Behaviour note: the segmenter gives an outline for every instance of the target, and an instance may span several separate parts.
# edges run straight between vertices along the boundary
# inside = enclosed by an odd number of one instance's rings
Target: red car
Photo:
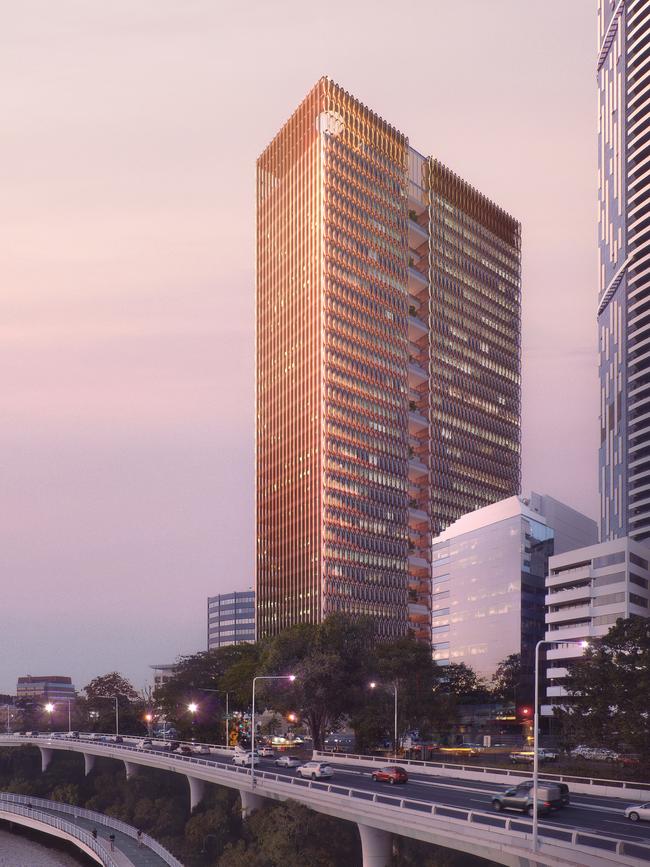
[[[372,773],[372,780],[378,782],[387,782],[392,785],[396,783],[404,783],[408,782],[408,774],[404,769],[398,766],[386,766]]]

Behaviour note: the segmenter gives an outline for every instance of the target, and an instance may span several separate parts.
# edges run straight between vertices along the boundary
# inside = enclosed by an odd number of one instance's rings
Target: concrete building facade
[[[650,548],[627,537],[573,550],[550,558],[546,583],[546,625],[545,640],[562,643],[547,650],[546,692],[547,702],[542,707],[542,714],[550,715],[554,704],[566,704],[566,691],[562,683],[567,675],[567,663],[579,658],[583,652],[582,642],[606,635],[618,618],[650,617]]]

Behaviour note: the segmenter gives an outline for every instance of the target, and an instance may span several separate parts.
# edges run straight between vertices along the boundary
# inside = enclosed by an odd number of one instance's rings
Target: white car
[[[251,766],[254,764],[258,764],[259,760],[259,756],[257,752],[253,755],[250,751],[246,752],[242,751],[243,752],[236,752],[233,758],[233,763],[242,766]]]
[[[307,777],[313,780],[333,777],[333,771],[332,767],[324,763],[320,762],[311,761],[297,768],[296,773],[303,778]]]
[[[276,766],[281,767],[285,767],[292,768],[301,766],[301,761],[298,757],[284,754],[277,758],[275,762]]]
[[[193,748],[193,753],[201,755],[209,755],[211,751],[207,744],[196,744]]]
[[[634,822],[641,820],[646,820],[650,821],[650,802],[638,805],[632,805],[626,808],[624,812],[625,817]]]
[[[260,757],[268,758],[272,758],[275,754],[273,749],[269,746],[262,746],[256,751]]]

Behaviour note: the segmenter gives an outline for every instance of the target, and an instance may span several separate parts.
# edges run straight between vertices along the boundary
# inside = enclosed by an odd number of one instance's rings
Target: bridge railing
[[[461,771],[477,776],[489,774],[501,777],[505,780],[530,779],[531,771],[477,765],[446,762],[434,762],[420,760],[362,755],[322,750],[314,752],[314,760],[325,758],[381,766],[396,764],[417,771],[425,771],[429,768],[456,772]],[[591,778],[568,774],[554,774],[543,771],[538,774],[540,780],[570,783],[578,783],[592,787],[602,786],[612,789],[619,789],[624,793],[628,790],[647,792],[650,796],[650,783],[625,780],[613,780],[605,778]]]
[[[448,806],[390,794],[356,789],[336,784],[285,776],[269,771],[256,771],[255,778],[285,783],[289,782],[293,787],[306,788],[376,805],[400,810],[405,814],[448,820],[492,832],[502,832],[523,842],[530,840],[532,826],[530,820],[461,807]],[[539,839],[546,838],[549,843],[564,844],[575,851],[594,852],[619,856],[616,863],[650,862],[650,845],[575,829],[567,829],[544,823],[539,823]],[[633,861],[624,861],[623,857]]]
[[[0,809],[8,813],[25,817],[40,822],[63,832],[78,840],[98,855],[104,867],[118,867],[117,863],[102,843],[94,838],[93,835],[76,824],[40,811],[14,803],[0,801]]]
[[[53,810],[77,817],[85,818],[93,822],[118,831],[132,838],[137,840],[137,829],[122,821],[91,810],[60,802],[10,793],[0,792],[0,809],[3,804],[17,805],[23,807],[29,805]],[[157,854],[171,867],[184,867],[180,862],[154,839],[143,833],[140,838],[142,843]]]
[[[447,821],[458,822],[475,830],[480,827],[487,831],[506,834],[521,842],[529,841],[531,825],[525,818],[508,817],[494,813],[444,805],[339,785],[290,776],[257,768],[254,777],[262,788],[264,782],[280,784],[287,795],[292,789],[297,794],[299,788],[312,790],[314,794],[323,793],[361,802],[371,803],[380,811],[386,810],[393,814],[397,809],[403,819],[407,814],[414,817],[424,815]],[[583,830],[566,829],[540,822],[539,829],[540,837],[565,849],[568,845],[575,851],[608,853],[617,859],[611,863],[631,864],[650,861],[650,845],[606,836]],[[105,755],[133,754],[170,759],[180,766],[197,766],[225,773],[223,777],[214,779],[213,783],[229,785],[225,778],[233,779],[235,775],[243,777],[242,782],[251,784],[251,773],[249,768],[192,755],[166,754],[125,744],[96,743]],[[72,741],[77,746],[83,749],[83,743]]]

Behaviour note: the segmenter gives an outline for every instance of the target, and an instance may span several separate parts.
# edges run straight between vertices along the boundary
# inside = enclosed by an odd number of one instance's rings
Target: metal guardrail
[[[313,752],[315,757],[331,757],[382,765],[393,764],[414,768],[435,768],[447,770],[500,775],[505,778],[530,779],[530,771],[485,766],[472,764],[468,765],[455,762],[435,762],[400,758],[396,761],[391,757],[383,757],[344,753],[335,751],[322,750]],[[569,783],[578,783],[594,786],[600,785],[623,790],[632,789],[650,792],[650,783],[602,778],[591,778],[568,774],[554,774],[543,771],[539,773],[539,778],[544,780]]]
[[[404,798],[328,783],[310,780],[257,769],[254,775],[259,787],[264,780],[274,782],[293,789],[304,788],[337,796],[373,804],[378,809],[409,811],[413,816],[418,814],[485,828],[490,830],[509,834],[517,842],[527,842],[530,838],[530,823],[522,818],[507,817],[494,813],[438,804],[411,798]],[[539,823],[539,836],[560,845],[570,846],[572,850],[587,854],[596,852],[619,856],[618,863],[631,863],[620,859],[625,857],[650,862],[650,845],[601,835],[583,830],[564,829],[557,826]],[[198,766],[243,776],[250,785],[250,768],[182,754],[172,754],[129,745],[98,742],[94,746],[105,748],[111,752],[165,758],[181,765]],[[369,759],[387,764],[384,758],[356,756],[350,754],[332,753],[339,757]],[[44,746],[53,746],[50,739],[40,736],[29,740],[44,741]],[[70,742],[80,747],[92,745],[76,739]],[[441,767],[458,769],[458,765],[441,765]],[[65,739],[54,739],[54,743],[65,744]],[[219,784],[221,780],[215,778],[214,783]],[[421,766],[425,762],[414,762]],[[0,746],[3,739],[0,734]]]
[[[88,819],[97,824],[109,827],[137,840],[137,829],[122,821],[91,810],[60,802],[10,793],[0,792],[0,809],[3,804],[13,804],[23,806],[29,804]],[[143,844],[162,858],[171,867],[184,867],[177,859],[154,839],[143,833],[140,839]]]
[[[73,823],[30,808],[6,802],[1,802],[0,809],[6,812],[35,820],[64,832],[81,842],[98,855],[105,867],[118,867],[117,863],[106,848],[88,832]]]
[[[516,836],[519,843],[530,840],[531,820],[459,807],[437,804],[412,798],[407,798],[311,780],[295,777],[288,778],[276,773],[257,770],[256,780],[264,779],[280,782],[290,781],[295,786],[329,793],[385,807],[395,807],[400,810],[481,827],[492,832],[499,831]],[[574,850],[588,852],[599,851],[606,854],[622,856],[650,862],[650,845],[592,833],[583,830],[565,829],[549,824],[539,824],[539,836],[555,844],[566,843]]]

